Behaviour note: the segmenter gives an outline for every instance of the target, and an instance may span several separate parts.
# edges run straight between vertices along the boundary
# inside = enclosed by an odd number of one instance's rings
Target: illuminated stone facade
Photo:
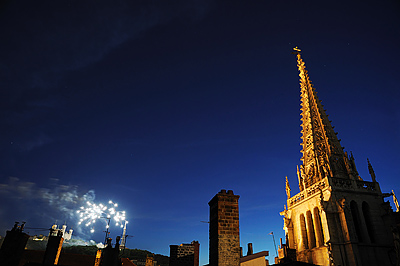
[[[171,245],[170,246],[170,251],[169,266],[199,266],[199,247],[200,245],[198,241],[193,241],[189,244]]]
[[[210,239],[209,244],[209,266],[240,266],[240,254],[241,256],[239,233],[239,212],[238,201],[239,197],[238,195],[234,195],[232,190],[222,190],[214,196],[209,202],[210,210],[210,218],[209,235]]]
[[[286,233],[286,241],[289,248],[296,249],[297,260],[320,265],[392,265],[396,264],[396,255],[393,248],[393,238],[390,227],[394,225],[393,212],[388,202],[384,202],[384,197],[390,195],[382,193],[369,160],[368,163],[372,181],[365,181],[360,177],[356,168],[353,155],[344,152],[339,140],[309,78],[299,49],[295,48],[299,72],[301,89],[302,141],[302,164],[297,171],[300,192],[292,196],[288,180],[286,180],[287,205],[281,213],[284,218],[284,229]]]
[[[148,256],[148,254],[146,258],[145,266],[154,266],[154,258],[152,256]]]

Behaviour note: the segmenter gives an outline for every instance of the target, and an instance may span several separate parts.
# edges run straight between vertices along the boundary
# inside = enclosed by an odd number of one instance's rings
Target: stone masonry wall
[[[238,201],[239,197],[238,195],[234,195],[232,190],[227,191],[222,189],[220,192],[215,195],[213,199],[209,202],[210,210],[210,245],[209,260],[210,266],[240,266],[240,250],[239,227],[239,214]]]
[[[193,240],[191,244],[171,245],[170,246],[170,253],[169,266],[198,266],[199,264],[199,242]]]

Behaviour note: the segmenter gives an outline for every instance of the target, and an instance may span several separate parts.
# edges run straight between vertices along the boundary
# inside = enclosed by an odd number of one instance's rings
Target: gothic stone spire
[[[347,168],[349,168],[349,164],[338,139],[336,135],[325,111],[309,78],[304,62],[301,57],[300,52],[301,50],[296,47],[294,50],[297,57],[297,64],[300,78],[301,98],[302,144],[302,153],[303,155],[301,159],[303,163],[300,167],[300,174],[299,179],[303,180],[304,185],[300,185],[300,189],[302,190],[314,184],[327,176],[332,176],[344,178],[348,178],[349,176]]]

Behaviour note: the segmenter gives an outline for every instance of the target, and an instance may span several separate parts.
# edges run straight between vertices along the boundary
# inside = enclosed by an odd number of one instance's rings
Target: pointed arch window
[[[357,204],[355,201],[351,201],[350,203],[351,215],[352,213],[353,222],[358,240],[360,242],[364,242],[364,239],[362,233],[361,225],[361,221]]]
[[[315,207],[313,211],[314,217],[316,236],[317,242],[317,246],[323,246],[325,242],[324,237],[322,223],[318,207]]]
[[[310,249],[316,247],[316,242],[314,226],[313,218],[310,210],[306,212],[307,224],[307,231],[308,235],[309,247]]]
[[[375,236],[371,219],[371,217],[369,205],[368,203],[364,201],[362,204],[362,211],[366,225],[369,238],[370,238],[371,243],[375,243]]]
[[[304,214],[301,214],[300,217],[300,221],[301,237],[302,245],[303,249],[308,249],[308,242],[306,226]]]

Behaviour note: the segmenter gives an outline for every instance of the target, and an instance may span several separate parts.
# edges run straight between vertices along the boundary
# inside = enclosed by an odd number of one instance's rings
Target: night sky
[[[120,210],[125,210],[129,221],[127,247],[144,249],[169,256],[169,245],[200,241],[200,265],[208,263],[208,232],[209,200],[222,189],[232,189],[239,199],[241,245],[247,253],[247,243],[253,242],[254,252],[269,250],[271,262],[275,253],[272,238],[269,234],[273,230],[277,244],[284,235],[282,217],[278,214],[286,203],[285,176],[289,178],[293,194],[299,192],[295,166],[301,164],[300,89],[296,58],[291,52],[296,45],[300,48],[312,81],[347,152],[353,151],[359,173],[364,180],[371,181],[367,167],[367,157],[371,162],[383,192],[395,191],[400,194],[400,2],[396,0],[365,1],[152,1],[53,0],[49,1],[6,1],[0,4],[0,235],[12,228],[14,221],[27,221],[27,227],[49,228],[56,220],[75,229],[74,237],[102,242],[105,219],[97,221],[94,234],[90,234],[90,228],[77,224],[76,210],[88,200],[95,203],[117,202]],[[111,226],[111,237],[121,234],[121,229]],[[27,228],[31,235],[43,233]]]

